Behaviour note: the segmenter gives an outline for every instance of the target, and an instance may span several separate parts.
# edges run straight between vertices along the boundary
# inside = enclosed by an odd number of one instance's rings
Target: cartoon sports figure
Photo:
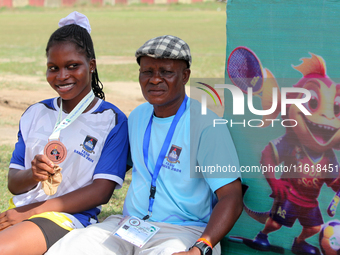
[[[271,197],[275,198],[271,211],[266,219],[261,222],[266,224],[253,240],[247,239],[244,243],[253,248],[264,251],[272,250],[267,235],[278,230],[283,226],[292,227],[297,218],[302,226],[301,234],[293,240],[292,250],[293,254],[320,254],[319,249],[304,240],[316,234],[320,231],[323,221],[317,198],[324,183],[336,192],[339,190],[340,185],[338,169],[339,164],[333,149],[339,149],[340,143],[340,85],[333,82],[326,74],[326,66],[324,60],[319,56],[311,54],[311,58],[302,58],[302,64],[294,68],[302,73],[303,77],[293,87],[308,89],[311,94],[311,99],[303,105],[312,115],[304,115],[296,105],[287,105],[287,115],[282,118],[296,120],[297,125],[291,124],[292,128],[287,126],[285,135],[269,142],[262,152],[261,164],[269,169],[282,164],[290,166],[295,170],[294,174],[286,172],[282,173],[279,179],[275,179],[275,171],[265,173],[266,179],[272,190]],[[259,221],[259,213],[244,208],[248,214]],[[288,98],[300,98],[305,96],[301,93],[286,94]]]

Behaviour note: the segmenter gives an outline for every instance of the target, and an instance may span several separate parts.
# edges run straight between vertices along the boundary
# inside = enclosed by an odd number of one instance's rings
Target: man
[[[219,117],[211,112],[206,116],[201,116],[199,103],[186,97],[185,86],[190,76],[191,56],[189,46],[182,40],[173,36],[166,35],[149,40],[135,52],[140,69],[139,81],[143,95],[148,102],[137,107],[130,115],[128,121],[132,164],[133,162],[132,179],[125,201],[123,213],[125,217],[118,215],[111,216],[101,223],[82,231],[73,231],[53,247],[47,254],[195,254],[221,254],[219,242],[230,230],[242,211],[241,184],[238,173],[223,173],[229,178],[209,178],[211,174],[205,171],[195,171],[196,166],[202,167],[215,165],[224,166],[238,166],[237,154],[226,125],[212,126],[213,120]],[[155,229],[161,228],[141,249],[117,236],[142,223],[144,218]],[[136,228],[135,232],[144,232]],[[124,231],[118,230],[123,225]],[[190,178],[193,174],[196,178]]]

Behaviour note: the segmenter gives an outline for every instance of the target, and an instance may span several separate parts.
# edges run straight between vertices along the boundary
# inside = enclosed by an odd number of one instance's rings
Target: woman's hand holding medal
[[[33,179],[39,182],[42,182],[42,188],[47,195],[54,195],[56,192],[58,187],[62,180],[62,176],[61,172],[62,168],[58,166],[60,165],[55,164],[45,155],[37,154],[39,155],[36,155],[32,162],[32,175]]]
[[[38,182],[47,180],[49,177],[49,176],[54,174],[55,173],[54,169],[54,165],[56,165],[45,155],[39,154],[35,156],[31,163],[33,165],[31,166],[32,172],[32,178],[36,181]]]

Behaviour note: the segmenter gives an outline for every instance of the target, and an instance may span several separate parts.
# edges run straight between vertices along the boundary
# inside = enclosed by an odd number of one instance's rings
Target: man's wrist
[[[213,249],[213,247],[211,243],[211,242],[206,239],[201,237],[202,238],[199,238],[196,242],[202,241],[203,242],[212,248],[210,249]]]
[[[207,240],[203,238],[199,238],[196,242],[189,250],[195,247],[199,249],[201,255],[212,255],[212,250],[213,248],[210,242]]]

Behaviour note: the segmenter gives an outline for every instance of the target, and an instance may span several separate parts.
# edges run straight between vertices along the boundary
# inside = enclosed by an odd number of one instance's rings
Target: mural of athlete
[[[276,180],[274,171],[265,173],[266,179],[272,190],[272,194],[270,196],[274,198],[272,209],[263,229],[257,235],[249,246],[256,249],[264,251],[270,250],[270,244],[268,240],[268,234],[278,230],[283,226],[292,227],[297,218],[302,226],[301,234],[293,240],[292,250],[293,254],[320,254],[319,248],[304,241],[320,231],[323,220],[317,199],[324,183],[337,192],[340,186],[339,177],[339,164],[333,149],[340,149],[340,85],[333,82],[326,74],[326,65],[323,59],[319,56],[311,54],[311,58],[302,58],[303,63],[294,68],[302,73],[303,77],[293,86],[309,90],[312,98],[304,105],[312,115],[304,115],[296,105],[288,105],[286,118],[297,120],[297,126],[290,128],[286,128],[286,133],[282,136],[269,142],[262,152],[261,164],[271,168],[283,163],[288,166],[292,165],[295,173],[282,173],[280,178]],[[292,98],[301,98],[303,94],[293,93],[286,96]]]

